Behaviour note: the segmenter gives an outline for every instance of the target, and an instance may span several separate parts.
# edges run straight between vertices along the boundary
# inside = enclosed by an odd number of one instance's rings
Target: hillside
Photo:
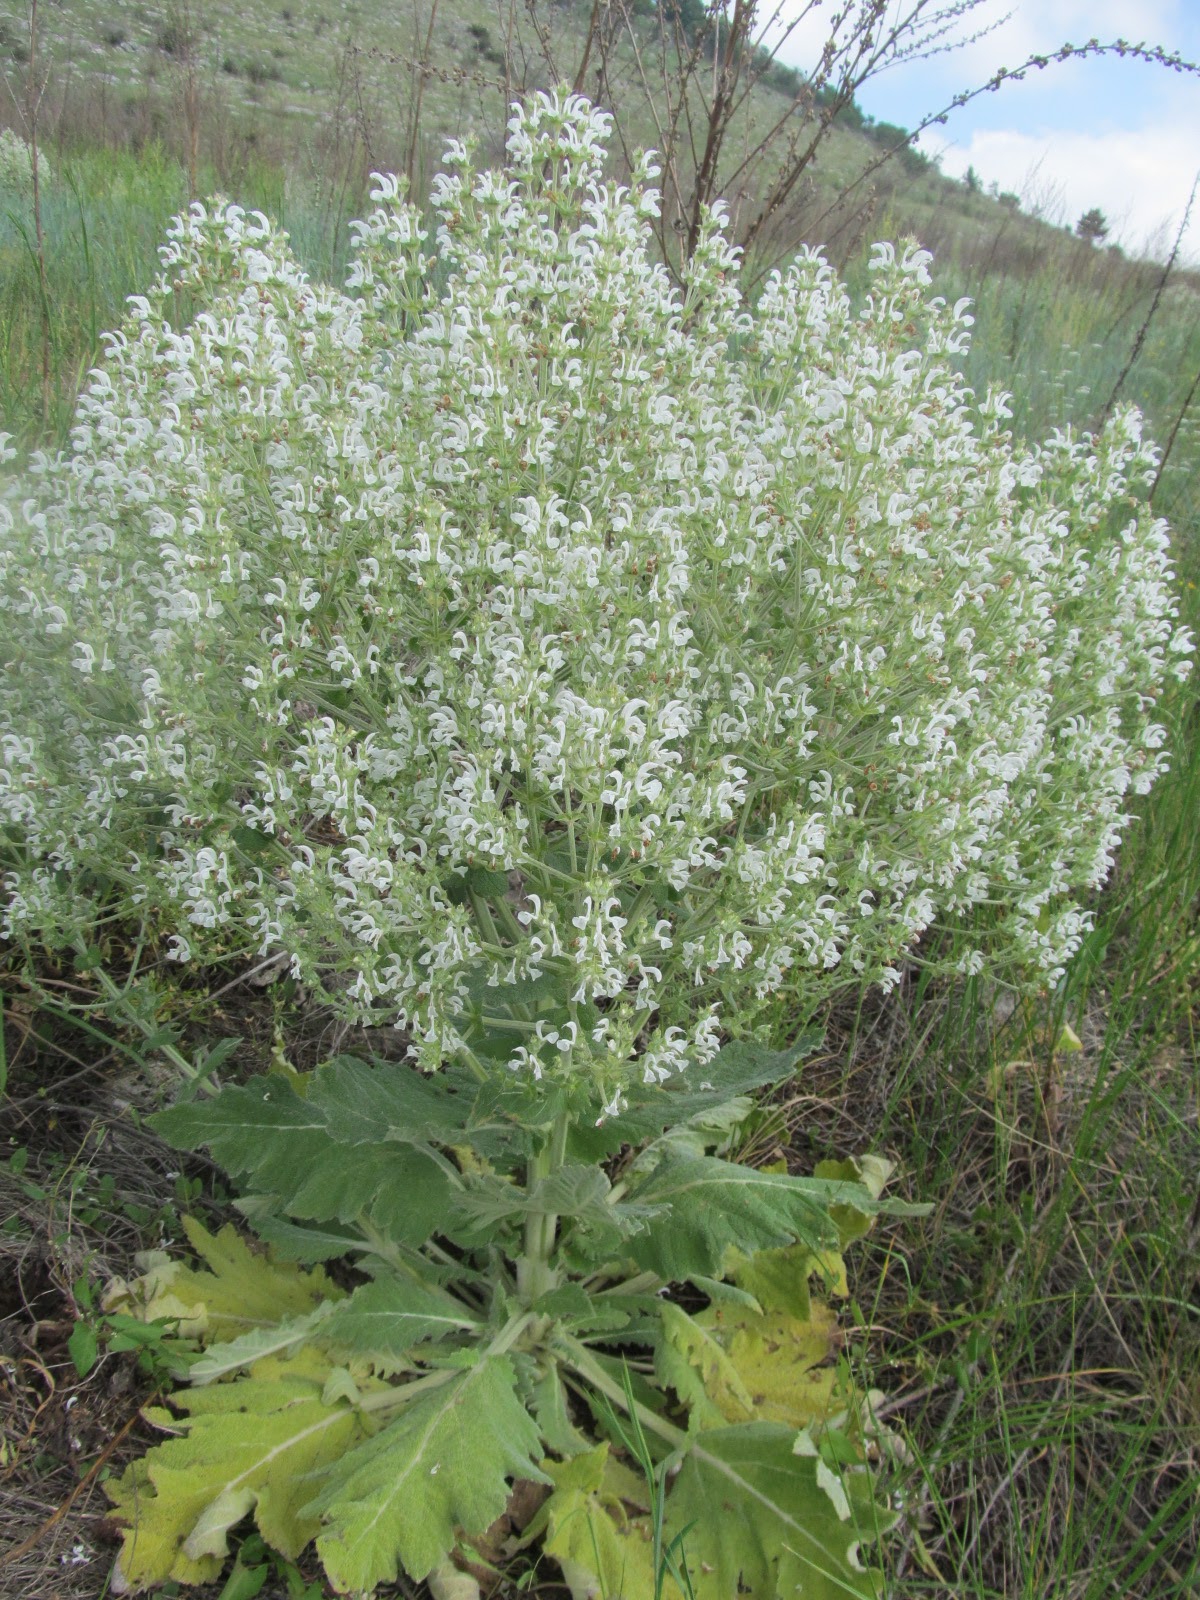
[[[399,7],[384,0],[287,0],[181,0],[114,8],[89,0],[62,0],[41,10],[39,49],[47,82],[42,118],[45,134],[58,149],[163,143],[184,161],[197,160],[233,191],[262,163],[285,168],[293,183],[348,199],[371,169],[406,171],[421,189],[436,169],[445,138],[474,136],[491,158],[501,154],[507,102],[521,91],[575,80],[591,15],[589,0],[562,0],[530,10],[495,0],[420,0]],[[1003,229],[1008,254],[1033,258],[1057,244],[1062,231],[1019,213],[1015,198],[972,193],[905,148],[864,182],[863,172],[900,141],[904,130],[872,126],[851,103],[788,199],[778,236],[825,246],[845,262],[870,231],[913,232],[928,246],[959,254],[979,237]],[[799,73],[777,65],[748,94],[726,137],[728,186],[717,186],[736,214],[746,210],[769,177],[770,160],[752,154],[766,131],[782,121],[784,138],[809,142],[818,124]],[[647,52],[658,41],[656,15],[648,0],[613,44],[599,73],[592,58],[583,85],[595,99],[618,110],[626,149],[663,146],[654,64]],[[0,116],[19,125],[29,50],[26,8],[9,2],[0,7],[0,53],[13,94]]]

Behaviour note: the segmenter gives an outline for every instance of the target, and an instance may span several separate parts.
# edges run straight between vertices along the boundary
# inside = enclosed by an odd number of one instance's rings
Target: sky
[[[923,135],[919,146],[954,177],[973,167],[982,182],[1019,194],[1027,208],[1072,225],[1084,211],[1097,206],[1110,223],[1110,238],[1134,253],[1168,254],[1200,168],[1200,76],[1114,58],[1056,63],[978,99]],[[865,86],[858,99],[863,109],[877,119],[912,128],[955,96],[984,82],[1001,66],[1015,67],[1032,54],[1051,52],[1066,42],[1127,40],[1160,45],[1200,64],[1200,0],[981,0],[969,22],[972,28],[996,22],[995,30],[960,50],[892,67]],[[810,69],[825,37],[834,0],[807,0],[808,14],[781,52],[784,59]],[[1193,264],[1200,262],[1200,191],[1180,253]],[[804,9],[805,0],[782,0],[792,15]]]

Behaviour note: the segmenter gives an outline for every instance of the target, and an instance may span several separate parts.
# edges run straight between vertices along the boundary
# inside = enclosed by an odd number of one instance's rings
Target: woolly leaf
[[[571,1418],[566,1389],[556,1362],[548,1362],[544,1371],[534,1382],[530,1390],[530,1405],[542,1439],[547,1447],[564,1458],[569,1458],[588,1449],[588,1440],[579,1432]]]
[[[652,1537],[648,1519],[628,1511],[621,1493],[624,1483],[619,1481],[606,1444],[559,1464],[546,1464],[555,1489],[538,1519],[545,1525],[544,1550],[558,1562],[574,1600],[642,1600],[656,1593]],[[668,1579],[662,1590],[663,1596],[678,1600],[678,1588]]]
[[[380,1125],[376,1144],[348,1146],[334,1138],[321,1103],[320,1072],[302,1099],[280,1074],[267,1075],[242,1086],[230,1086],[206,1101],[174,1106],[151,1119],[156,1130],[177,1148],[193,1150],[205,1146],[226,1171],[252,1193],[274,1195],[293,1218],[314,1222],[351,1222],[365,1213],[392,1241],[420,1245],[445,1217],[451,1194],[447,1172],[425,1151],[385,1142],[386,1126]]]
[[[508,1218],[552,1214],[586,1218],[607,1223],[611,1217],[605,1200],[611,1186],[604,1172],[597,1167],[569,1166],[542,1180],[531,1191],[500,1179],[483,1175],[469,1180],[463,1193],[456,1198],[455,1210],[479,1228],[489,1228]]]
[[[321,1113],[296,1093],[281,1074],[270,1074],[241,1085],[229,1085],[210,1098],[172,1106],[147,1119],[159,1135],[177,1149],[194,1150],[207,1146],[215,1160],[233,1177],[252,1178],[257,1189],[291,1192],[298,1172],[306,1169],[328,1146],[329,1136]]]
[[[307,1099],[323,1113],[328,1131],[339,1143],[374,1144],[386,1139],[408,1142],[451,1143],[464,1136],[472,1120],[474,1092],[460,1089],[443,1074],[431,1076],[397,1063],[370,1064],[353,1056],[339,1056],[326,1063],[314,1077]]]
[[[438,1387],[414,1397],[393,1422],[331,1467],[322,1490],[305,1513],[319,1516],[324,1526],[317,1547],[332,1583],[341,1590],[360,1590],[396,1580],[400,1565],[415,1581],[424,1578],[453,1546],[459,1531],[468,1536],[480,1533],[506,1508],[509,1478],[545,1479],[535,1462],[539,1449],[538,1430],[515,1392],[515,1368],[506,1356],[492,1356],[446,1378]]]
[[[334,1301],[324,1301],[308,1313],[249,1331],[228,1342],[210,1345],[203,1356],[189,1365],[187,1376],[194,1385],[210,1383],[253,1365],[265,1357],[287,1355],[306,1342],[314,1331],[335,1309]]]
[[[264,1540],[294,1559],[319,1529],[315,1517],[301,1509],[312,1494],[310,1475],[337,1459],[366,1436],[362,1418],[350,1405],[327,1406],[321,1395],[330,1370],[328,1360],[310,1347],[283,1361],[271,1357],[257,1363],[246,1379],[177,1394],[173,1403],[190,1415],[181,1418],[160,1410],[147,1412],[148,1420],[180,1434],[155,1447],[106,1488],[125,1533],[119,1569],[126,1585],[137,1590],[172,1578],[189,1584],[213,1580],[225,1562],[227,1531],[251,1509]]]
[[[718,1275],[729,1246],[750,1250],[781,1246],[800,1239],[813,1248],[836,1246],[839,1234],[828,1216],[829,1204],[842,1201],[870,1210],[877,1209],[868,1191],[860,1185],[764,1172],[715,1158],[668,1152],[652,1174],[632,1189],[630,1199],[638,1205],[655,1204],[671,1207],[646,1233],[632,1237],[625,1248],[638,1264],[668,1281],[684,1279],[693,1274]]]
[[[661,1086],[629,1091],[635,1097],[628,1109],[596,1126],[589,1124],[571,1129],[571,1149],[582,1158],[591,1161],[626,1144],[638,1145],[678,1125],[755,1090],[780,1083],[794,1072],[799,1061],[819,1047],[825,1035],[817,1028],[803,1033],[788,1049],[778,1052],[750,1042],[733,1042],[724,1046],[707,1066],[671,1080]]]
[[[487,1233],[506,1220],[552,1214],[575,1224],[568,1247],[574,1257],[591,1261],[610,1259],[620,1248],[625,1237],[643,1228],[655,1214],[653,1208],[610,1202],[611,1182],[598,1166],[567,1166],[538,1182],[532,1191],[491,1176],[470,1177],[454,1201],[455,1215],[464,1219],[468,1237]]]
[[[450,1296],[428,1289],[416,1282],[387,1276],[361,1286],[336,1309],[320,1330],[321,1342],[340,1351],[367,1356],[400,1357],[417,1344],[442,1338],[477,1325],[464,1306]]]
[[[776,1422],[752,1422],[696,1434],[685,1454],[667,1500],[666,1527],[668,1539],[682,1534],[689,1572],[694,1581],[697,1600],[772,1600],[784,1596],[803,1596],[805,1600],[875,1600],[883,1593],[881,1575],[860,1565],[859,1546],[894,1524],[895,1517],[874,1502],[865,1471],[836,1473],[837,1494],[818,1481],[821,1456],[795,1453],[796,1429]]]
[[[339,1233],[289,1222],[269,1210],[270,1203],[258,1196],[236,1202],[237,1207],[258,1237],[268,1244],[276,1260],[309,1263],[322,1262],[346,1255],[367,1251],[369,1247],[362,1236],[350,1231]]]
[[[739,1372],[718,1340],[682,1309],[669,1302],[664,1302],[661,1309],[664,1336],[655,1351],[655,1373],[660,1383],[673,1389],[688,1409],[694,1425],[701,1427],[718,1426],[731,1421],[749,1421],[755,1417],[755,1403]]]
[[[326,1299],[340,1299],[343,1293],[318,1266],[310,1270],[272,1260],[255,1250],[228,1224],[211,1236],[195,1218],[185,1217],[182,1224],[189,1241],[209,1270],[193,1268],[169,1259],[164,1252],[149,1252],[141,1258],[146,1270],[134,1281],[114,1280],[104,1298],[104,1309],[137,1315],[147,1322],[162,1318],[177,1319],[180,1331],[210,1341],[224,1341],[261,1327],[273,1328],[284,1318],[304,1316]]]
[[[329,1221],[351,1222],[364,1214],[381,1233],[393,1242],[416,1246],[424,1243],[445,1222],[453,1191],[447,1171],[427,1152],[395,1145],[360,1146],[353,1149],[331,1143],[292,1191],[278,1192],[281,1205],[296,1219],[321,1223]]]

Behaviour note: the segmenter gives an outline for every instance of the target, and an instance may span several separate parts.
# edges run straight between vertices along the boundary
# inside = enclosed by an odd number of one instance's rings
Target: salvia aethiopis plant
[[[34,157],[32,148],[11,128],[0,129],[0,191],[15,191],[23,193],[32,189]],[[49,182],[52,176],[50,166],[43,152],[39,150],[37,154],[37,173],[40,184]]]
[[[1081,941],[1135,796],[1164,768],[1158,695],[1190,666],[1191,641],[1176,623],[1166,531],[1137,496],[1156,460],[1129,411],[1099,435],[1014,444],[1004,395],[973,396],[954,368],[971,318],[930,295],[927,254],[877,246],[869,295],[856,309],[819,254],[804,254],[749,306],[716,209],[679,289],[653,257],[650,158],[621,186],[604,179],[605,116],[577,97],[539,97],[512,117],[506,169],[484,174],[453,144],[427,220],[381,177],[345,290],[310,283],[269,223],[225,203],[192,207],[81,399],[71,451],[37,459],[5,501],[3,736],[7,938],[87,948],[99,918],[129,928],[183,966],[279,958],[316,998],[352,1022],[400,1029],[415,1066],[336,1059],[308,1079],[273,1074],[161,1113],[159,1128],[183,1148],[206,1146],[240,1183],[246,1217],[275,1255],[192,1230],[206,1272],[157,1261],[118,1298],[207,1342],[158,1446],[116,1486],[125,1586],[212,1578],[242,1517],[289,1556],[312,1540],[339,1590],[432,1574],[504,1516],[513,1482],[543,1485],[542,1506],[512,1538],[543,1545],[579,1597],[873,1595],[879,1583],[865,1550],[892,1521],[871,1480],[886,1437],[833,1355],[834,1324],[809,1281],[844,1286],[840,1252],[879,1208],[880,1168],[837,1165],[806,1179],[733,1162],[752,1089],[789,1075],[806,1042],[767,1035],[846,981],[893,983],[928,931],[957,923],[959,967],[1052,982]],[[313,1263],[349,1255],[363,1280],[349,1293]]]

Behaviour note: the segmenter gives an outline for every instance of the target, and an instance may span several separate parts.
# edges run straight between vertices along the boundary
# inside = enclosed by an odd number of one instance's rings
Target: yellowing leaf
[[[649,1518],[642,1513],[637,1499],[630,1506],[620,1492],[630,1473],[609,1457],[607,1444],[562,1464],[546,1463],[546,1469],[556,1488],[540,1514],[546,1528],[543,1549],[559,1563],[574,1600],[646,1600],[655,1593],[652,1532]],[[667,1600],[679,1600],[678,1588],[668,1579],[662,1591]]]
[[[831,1205],[829,1213],[837,1227],[842,1248],[864,1236],[873,1225],[874,1217],[869,1202],[877,1202],[893,1169],[893,1164],[877,1156],[866,1155],[859,1158],[852,1157],[841,1160],[826,1160],[815,1165],[814,1176],[834,1182],[843,1181],[849,1188],[857,1186],[868,1195],[868,1205],[856,1204],[852,1195],[843,1203]]]
[[[736,1367],[716,1338],[698,1321],[670,1302],[664,1302],[661,1309],[664,1336],[655,1353],[655,1371],[660,1383],[673,1389],[688,1408],[694,1424],[704,1427],[749,1420],[755,1416],[754,1403]]]
[[[1081,1039],[1069,1023],[1063,1022],[1054,1044],[1054,1054],[1070,1054],[1081,1053],[1084,1047]]]
[[[811,1250],[802,1243],[775,1249],[762,1250],[748,1255],[736,1249],[727,1251],[723,1266],[724,1275],[753,1296],[763,1311],[781,1311],[802,1319],[808,1319],[811,1303],[809,1279],[818,1274],[826,1291],[843,1296],[848,1292],[845,1261],[837,1250]]]
[[[728,1304],[712,1307],[696,1319],[716,1347],[724,1351],[728,1367],[737,1377],[741,1391],[749,1401],[749,1408],[739,1416],[722,1407],[728,1421],[759,1419],[781,1422],[799,1429],[828,1415],[837,1383],[836,1371],[825,1364],[835,1348],[837,1327],[833,1313],[820,1302],[813,1301],[807,1320],[780,1311],[757,1315],[746,1308]]]
[[[104,1297],[104,1307],[151,1321],[160,1318],[178,1319],[180,1332],[209,1341],[233,1340],[241,1334],[311,1312],[324,1300],[340,1300],[344,1295],[319,1266],[309,1270],[276,1261],[250,1247],[232,1225],[225,1225],[214,1237],[195,1218],[185,1217],[182,1222],[190,1244],[209,1269],[191,1268],[156,1251],[142,1256],[143,1275],[131,1282],[115,1279]]]
[[[146,1413],[154,1424],[180,1434],[155,1447],[107,1489],[125,1533],[118,1569],[127,1588],[140,1589],[172,1579],[187,1583],[208,1582],[218,1574],[227,1554],[227,1531],[252,1509],[262,1537],[288,1557],[296,1557],[317,1531],[318,1521],[301,1509],[312,1496],[311,1474],[338,1458],[366,1435],[360,1414],[345,1404],[329,1406],[321,1398],[330,1363],[313,1349],[305,1349],[285,1360],[267,1358],[255,1364],[249,1376],[236,1382],[178,1393],[173,1402],[190,1414],[181,1418],[159,1408]]]

